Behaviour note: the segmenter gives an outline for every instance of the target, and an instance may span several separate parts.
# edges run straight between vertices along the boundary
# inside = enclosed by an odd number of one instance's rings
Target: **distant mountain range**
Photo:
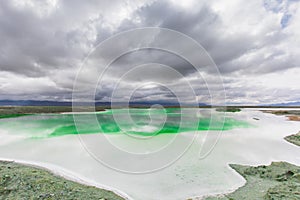
[[[28,100],[0,100],[0,106],[70,106],[73,104],[70,102],[52,101],[46,101]]]
[[[289,103],[284,103],[270,104],[266,106],[280,107],[289,107],[300,106],[300,102],[291,102]]]
[[[72,102],[54,101],[46,101],[28,100],[0,100],[0,106],[72,106]],[[155,104],[159,104],[165,106],[180,106],[180,104],[175,102],[176,103],[171,102],[159,101],[150,101],[146,102],[130,102],[129,105],[132,106],[140,107],[144,106],[148,107]],[[112,103],[108,102],[96,102],[95,105],[97,106],[101,106],[110,107]],[[79,102],[78,105],[91,105],[91,103],[83,102]],[[114,105],[119,106],[126,105],[126,103],[120,102],[114,104]],[[199,106],[208,106],[207,104],[203,103],[199,103]],[[188,107],[188,104],[184,105]]]
[[[0,100],[0,106],[72,106],[72,102],[60,101],[48,101],[28,100]],[[180,104],[176,102],[158,101],[149,101],[145,102],[130,102],[129,106],[136,107],[149,107],[152,105],[157,104],[165,106],[172,106],[176,107],[181,105]],[[252,107],[260,107],[258,106],[267,107],[300,107],[300,102],[292,102],[288,103],[283,103],[259,105],[258,105]],[[112,103],[108,102],[96,102],[95,105],[97,106],[110,107]],[[118,106],[122,106],[127,104],[125,103],[119,102],[114,104],[114,105]],[[91,103],[84,102],[80,102],[79,105],[91,105]],[[234,107],[250,107],[252,106],[235,105],[237,106],[231,105]],[[199,103],[199,106],[210,106],[210,105],[203,103]],[[189,106],[189,104],[185,104],[182,106]]]

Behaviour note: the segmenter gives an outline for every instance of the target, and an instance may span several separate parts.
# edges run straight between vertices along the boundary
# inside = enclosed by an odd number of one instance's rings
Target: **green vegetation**
[[[29,114],[0,114],[0,119],[8,118],[12,118],[24,116],[31,115]]]
[[[65,179],[61,177],[54,175],[48,171],[30,166],[23,165],[11,162],[0,161],[0,199],[12,200],[19,199],[47,199],[51,200],[58,199],[66,199],[71,200],[76,199],[115,200],[125,200],[113,192],[91,186],[84,185],[71,181]]]
[[[262,110],[262,112],[269,113],[277,115],[299,115],[300,117],[300,110]]]
[[[28,114],[47,113],[55,113],[68,112],[72,112],[72,107],[70,106],[0,106],[0,115],[13,114]],[[106,110],[102,107],[95,107],[96,111],[103,111]],[[86,108],[88,107],[77,107],[78,110],[82,109],[83,111],[88,109]]]
[[[300,132],[296,133],[298,134],[289,135],[291,136],[286,136],[284,139],[291,143],[295,144],[296,145],[300,146]]]
[[[239,112],[242,110],[240,108],[236,107],[220,107],[216,108],[216,111],[221,112]]]
[[[255,167],[251,166],[246,166],[231,164],[230,166],[243,176],[246,179],[247,183],[236,191],[232,193],[214,197],[209,197],[205,200],[238,200],[242,199],[247,200],[283,200],[281,199],[290,200],[295,200],[300,199],[300,167],[284,162],[273,162],[271,165],[267,166],[264,165]]]
[[[289,119],[287,120],[294,121],[300,121],[300,110],[266,110],[262,112],[269,113],[277,115],[284,115]]]

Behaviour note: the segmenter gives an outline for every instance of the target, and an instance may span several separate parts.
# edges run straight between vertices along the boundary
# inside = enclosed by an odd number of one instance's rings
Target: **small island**
[[[242,110],[238,107],[228,106],[230,107],[218,107],[217,106],[216,111],[221,112],[239,112]]]

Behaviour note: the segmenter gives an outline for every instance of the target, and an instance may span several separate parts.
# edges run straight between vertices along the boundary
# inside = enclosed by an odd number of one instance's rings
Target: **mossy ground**
[[[29,114],[0,114],[0,119],[7,118],[12,118],[24,116],[31,115]]]
[[[30,199],[34,200],[42,199],[55,200],[59,199],[64,200],[62,199],[72,200],[76,199],[81,200],[81,199],[92,200],[125,200],[123,198],[110,191],[105,190],[90,186],[83,185],[63,178],[55,175],[48,171],[30,166],[18,164],[13,162],[0,161],[0,200],[13,200]]]
[[[296,115],[300,116],[300,110],[262,110],[263,112],[268,113],[274,114],[277,115]]]
[[[269,113],[277,115],[284,115],[286,116],[288,120],[293,121],[300,121],[300,110],[265,110],[262,112]]]
[[[206,200],[254,200],[252,199],[259,200],[296,200],[300,199],[300,167],[284,162],[274,162],[268,166],[263,166],[265,165],[255,167],[251,166],[246,166],[231,164],[230,166],[243,176],[247,180],[246,184],[234,192],[232,193],[214,197],[207,197]]]
[[[68,112],[72,112],[72,107],[70,106],[0,106],[0,115],[4,116],[7,115],[11,115],[16,114],[14,115],[27,114],[48,113],[55,113]],[[78,110],[82,109],[83,111],[90,110],[91,110],[91,107],[77,107],[77,111]],[[104,107],[98,106],[94,108],[97,111],[103,111],[105,110]]]
[[[216,111],[221,112],[239,112],[242,110],[240,108],[236,107],[220,107],[216,108]]]
[[[299,132],[296,134],[290,135],[284,138],[286,140],[289,142],[294,144],[300,146],[300,132]]]

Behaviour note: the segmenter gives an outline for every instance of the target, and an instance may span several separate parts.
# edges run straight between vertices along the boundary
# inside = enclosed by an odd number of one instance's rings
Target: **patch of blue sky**
[[[283,0],[264,0],[264,5],[265,9],[276,13],[280,12],[284,8],[283,4]]]
[[[285,15],[281,18],[281,22],[279,23],[281,23],[281,27],[283,28],[287,27],[290,19],[291,19],[292,15],[288,14],[283,14]]]
[[[299,2],[300,0],[264,0],[264,6],[266,10],[276,13],[282,13],[283,15],[280,22],[282,28],[284,28],[288,26],[289,22],[292,17],[292,13],[291,15],[288,10],[290,3],[297,2]]]

